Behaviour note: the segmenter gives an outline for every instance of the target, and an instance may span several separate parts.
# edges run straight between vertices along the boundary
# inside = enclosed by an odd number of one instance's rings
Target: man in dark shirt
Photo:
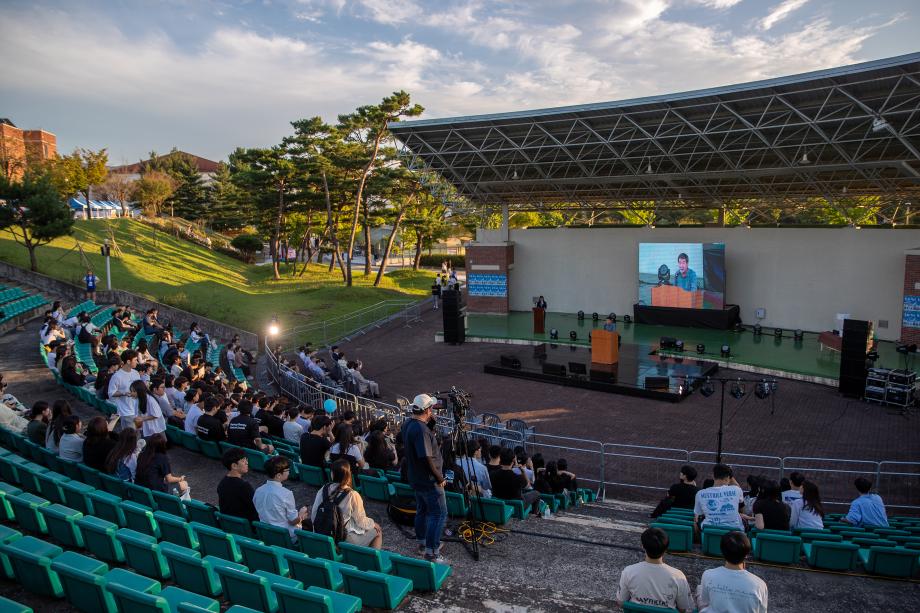
[[[228,469],[228,473],[220,482],[217,488],[219,503],[219,510],[223,514],[244,518],[250,521],[255,521],[259,519],[258,514],[253,503],[254,490],[251,485],[241,477],[249,471],[248,460],[241,449],[234,448],[226,451],[223,455],[221,460],[223,465]]]
[[[196,429],[197,435],[200,439],[219,442],[227,439],[223,424],[217,414],[221,407],[220,402],[216,397],[212,396],[205,400],[203,409],[205,413],[200,416],[196,424]]]
[[[534,513],[539,513],[539,492],[535,490],[523,491],[529,483],[523,468],[518,465],[513,449],[506,448],[501,450],[500,461],[500,469],[491,473],[490,478],[492,485],[492,493],[493,497],[505,500],[524,500],[526,510],[529,506]],[[520,473],[515,473],[514,468],[521,468]]]
[[[271,400],[267,397],[263,397],[258,400],[259,411],[253,416],[258,420],[259,424],[267,429],[267,433],[280,438],[283,437],[283,430],[284,420],[279,417],[274,413],[277,403]]]
[[[699,489],[696,484],[695,479],[697,475],[696,469],[688,465],[681,466],[679,477],[679,483],[672,485],[669,489],[669,497],[673,499],[671,507],[676,508],[693,509],[694,507],[696,494]]]
[[[51,409],[49,405],[46,401],[37,401],[30,410],[30,421],[27,426],[26,433],[28,440],[37,445],[44,447],[46,442],[46,437],[48,425],[51,415]]]
[[[332,420],[326,415],[316,415],[310,422],[311,431],[302,435],[299,443],[301,462],[306,465],[318,467],[324,467],[326,453],[332,445],[331,440]]]
[[[266,445],[262,443],[258,421],[252,417],[252,402],[244,400],[238,404],[239,415],[235,417],[229,422],[227,434],[227,439],[229,443],[239,446],[263,451],[267,453],[272,453],[273,449],[271,445]]]

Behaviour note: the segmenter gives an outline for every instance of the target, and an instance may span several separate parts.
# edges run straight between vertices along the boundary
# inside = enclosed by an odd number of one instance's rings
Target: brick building
[[[57,155],[56,140],[56,135],[40,129],[34,130],[22,130],[6,118],[0,118],[0,170],[6,176],[16,179],[21,178],[28,164],[53,158]]]

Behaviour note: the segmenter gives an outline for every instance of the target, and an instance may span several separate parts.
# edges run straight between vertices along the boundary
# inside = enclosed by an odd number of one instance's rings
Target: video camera
[[[452,386],[447,392],[435,392],[431,395],[439,400],[445,408],[450,410],[456,423],[460,424],[465,420],[469,411],[471,395],[458,387]]]

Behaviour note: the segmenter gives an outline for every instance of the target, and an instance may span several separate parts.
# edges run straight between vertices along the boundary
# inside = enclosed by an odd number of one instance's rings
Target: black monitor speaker
[[[585,364],[581,362],[568,362],[568,370],[571,375],[587,375],[587,368]]]
[[[542,374],[557,376],[566,377],[566,366],[562,364],[551,363],[546,361],[542,366]]]
[[[501,366],[510,368],[515,369],[521,369],[521,363],[520,359],[513,355],[500,355],[500,362]]]
[[[658,390],[659,389],[668,389],[669,385],[669,378],[666,376],[647,376],[645,379],[645,388],[648,389]]]
[[[664,337],[660,337],[660,349],[672,349],[676,348],[677,339],[673,337],[662,336]]]

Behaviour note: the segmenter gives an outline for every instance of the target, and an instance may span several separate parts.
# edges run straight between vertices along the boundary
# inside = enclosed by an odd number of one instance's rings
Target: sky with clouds
[[[107,147],[113,164],[136,162],[152,150],[164,152],[174,147],[213,159],[224,159],[237,146],[270,146],[289,133],[291,120],[318,115],[330,120],[363,104],[375,103],[394,90],[405,89],[426,108],[424,119],[613,100],[703,88],[798,73],[919,51],[920,13],[916,0],[459,0],[81,0],[4,0],[0,6],[0,57],[4,57],[0,94],[0,114],[23,128],[42,128],[57,134],[60,150]]]

